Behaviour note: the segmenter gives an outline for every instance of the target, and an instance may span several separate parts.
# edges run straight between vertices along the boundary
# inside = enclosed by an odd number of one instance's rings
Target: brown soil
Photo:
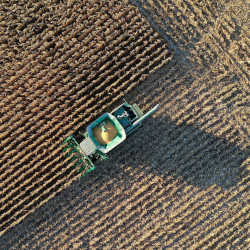
[[[69,5],[59,1],[57,7],[51,2],[23,4],[19,1],[11,6],[6,3],[1,5],[0,53],[1,63],[0,135],[1,141],[0,168],[0,185],[1,191],[0,222],[2,235],[0,242],[4,249],[70,249],[74,248],[99,249],[165,249],[248,249],[249,207],[248,203],[249,189],[249,118],[248,32],[246,20],[248,7],[244,1],[186,1],[156,0],[139,1],[131,0],[132,5],[122,1],[108,1],[100,6],[91,1],[80,4],[74,1],[68,1]],[[104,162],[93,172],[83,179],[78,179],[77,171],[61,152],[63,139],[79,127],[86,124],[107,110],[111,110],[126,93],[128,101],[135,102],[145,111],[157,103],[161,105],[159,111],[135,134],[111,153],[111,160]],[[168,47],[174,52],[172,59]],[[161,67],[155,74],[151,73]]]

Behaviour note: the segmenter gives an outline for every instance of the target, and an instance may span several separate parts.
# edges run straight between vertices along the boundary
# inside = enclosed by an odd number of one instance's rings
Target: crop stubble
[[[128,97],[145,109],[159,102],[161,107],[152,119],[147,122],[136,137],[130,137],[128,141],[112,154],[113,162],[106,162],[88,178],[69,187],[36,211],[13,230],[5,235],[7,246],[33,248],[52,247],[56,249],[77,247],[94,248],[102,247],[123,249],[136,248],[166,247],[179,249],[220,248],[232,247],[242,249],[248,247],[247,235],[249,216],[248,196],[249,192],[249,128],[245,118],[249,112],[248,99],[249,90],[247,68],[247,54],[246,50],[248,42],[244,23],[239,27],[240,16],[228,11],[235,9],[235,2],[231,1],[151,1],[132,1],[148,19],[152,26],[158,30],[175,52],[175,56],[167,66],[135,88]],[[102,98],[98,99],[101,88],[87,105],[92,114],[79,115],[82,110],[80,101],[72,112],[72,118],[64,117],[64,125],[73,120],[66,128],[61,125],[66,135],[78,126],[78,121],[89,121],[102,112]],[[75,177],[75,172],[70,170],[72,165],[63,161],[51,145],[55,156],[37,165],[50,168],[56,161],[73,174],[66,180],[71,182]],[[66,72],[55,80],[53,74],[49,77],[55,85],[54,92],[60,79],[65,83],[72,81],[79,85],[79,75],[83,71],[79,69],[75,77]],[[71,86],[65,90],[84,100],[83,94],[76,94],[76,90],[71,90]],[[54,108],[64,104],[54,101]],[[63,186],[52,186],[58,192]],[[55,139],[62,134],[54,132]],[[148,27],[146,22],[140,29]],[[129,83],[121,90],[125,92]],[[115,98],[115,90],[110,96]],[[136,51],[135,56],[140,50],[140,46]],[[122,50],[118,46],[117,53]],[[109,72],[108,77],[114,77]],[[241,0],[236,2],[240,6]],[[99,103],[94,105],[96,99]],[[56,173],[60,175],[60,169]]]
[[[99,1],[73,2],[69,5],[46,2],[39,3],[34,2],[13,4],[2,3],[1,8],[2,15],[1,24],[1,151],[1,207],[0,220],[2,233],[12,226],[46,200],[50,198],[68,182],[72,181],[78,174],[60,152],[62,148],[60,144],[65,137],[81,126],[100,114],[110,105],[118,100],[143,80],[152,72],[166,63],[170,57],[170,53],[166,45],[151,28],[141,16],[136,8],[124,2],[114,1],[99,4]]]

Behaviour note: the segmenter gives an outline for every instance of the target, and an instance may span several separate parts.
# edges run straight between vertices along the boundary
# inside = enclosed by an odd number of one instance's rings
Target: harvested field
[[[2,4],[3,12],[1,35],[1,56],[2,60],[1,77],[1,187],[1,201],[0,224],[3,232],[56,193],[64,184],[73,180],[77,173],[68,162],[61,153],[60,143],[79,126],[87,123],[147,77],[150,73],[168,61],[170,54],[167,46],[151,28],[135,7],[114,1],[102,4],[92,1],[83,4],[73,3],[71,7],[65,4],[54,5],[50,2],[25,4],[26,1],[13,5]],[[19,18],[14,17],[23,12]]]
[[[248,50],[249,46],[247,16],[248,5],[243,1],[173,1],[169,0],[139,1],[131,0],[129,4],[125,1],[109,1],[99,5],[94,1],[58,3],[56,9],[52,1],[34,2],[25,5],[20,1],[14,4],[1,3],[0,58],[1,62],[0,89],[1,135],[0,171],[1,203],[0,210],[1,246],[5,249],[70,249],[74,248],[101,249],[162,249],[247,249],[249,245],[248,237],[249,219],[249,99]],[[81,126],[90,122],[105,110],[109,110],[120,102],[124,94],[129,101],[137,103],[145,111],[160,102],[160,110],[133,136],[111,153],[112,160],[104,162],[84,179],[79,180],[77,170],[62,153],[60,144],[65,137]]]

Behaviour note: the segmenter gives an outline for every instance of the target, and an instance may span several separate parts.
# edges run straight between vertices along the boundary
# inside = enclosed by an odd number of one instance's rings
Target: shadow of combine
[[[145,166],[145,171],[164,177],[170,175],[179,177],[189,184],[197,186],[201,188],[206,188],[214,184],[218,185],[225,189],[229,188],[233,186],[242,179],[243,167],[241,167],[242,163],[246,160],[249,154],[247,150],[243,151],[237,146],[230,143],[223,138],[219,138],[205,132],[194,126],[185,124],[177,125],[172,121],[166,117],[149,119],[144,126],[134,134],[129,137],[126,142],[114,151],[111,158],[118,161],[136,168],[138,165]],[[123,152],[122,155],[118,152]]]

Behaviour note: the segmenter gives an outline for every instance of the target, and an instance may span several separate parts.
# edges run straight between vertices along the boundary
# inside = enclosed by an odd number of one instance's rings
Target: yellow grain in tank
[[[93,128],[93,134],[96,139],[101,145],[105,145],[109,143],[116,137],[118,133],[115,127],[110,120],[106,119],[105,121],[104,119],[105,126],[104,124],[105,130],[104,132],[103,129],[101,127],[97,126]]]

